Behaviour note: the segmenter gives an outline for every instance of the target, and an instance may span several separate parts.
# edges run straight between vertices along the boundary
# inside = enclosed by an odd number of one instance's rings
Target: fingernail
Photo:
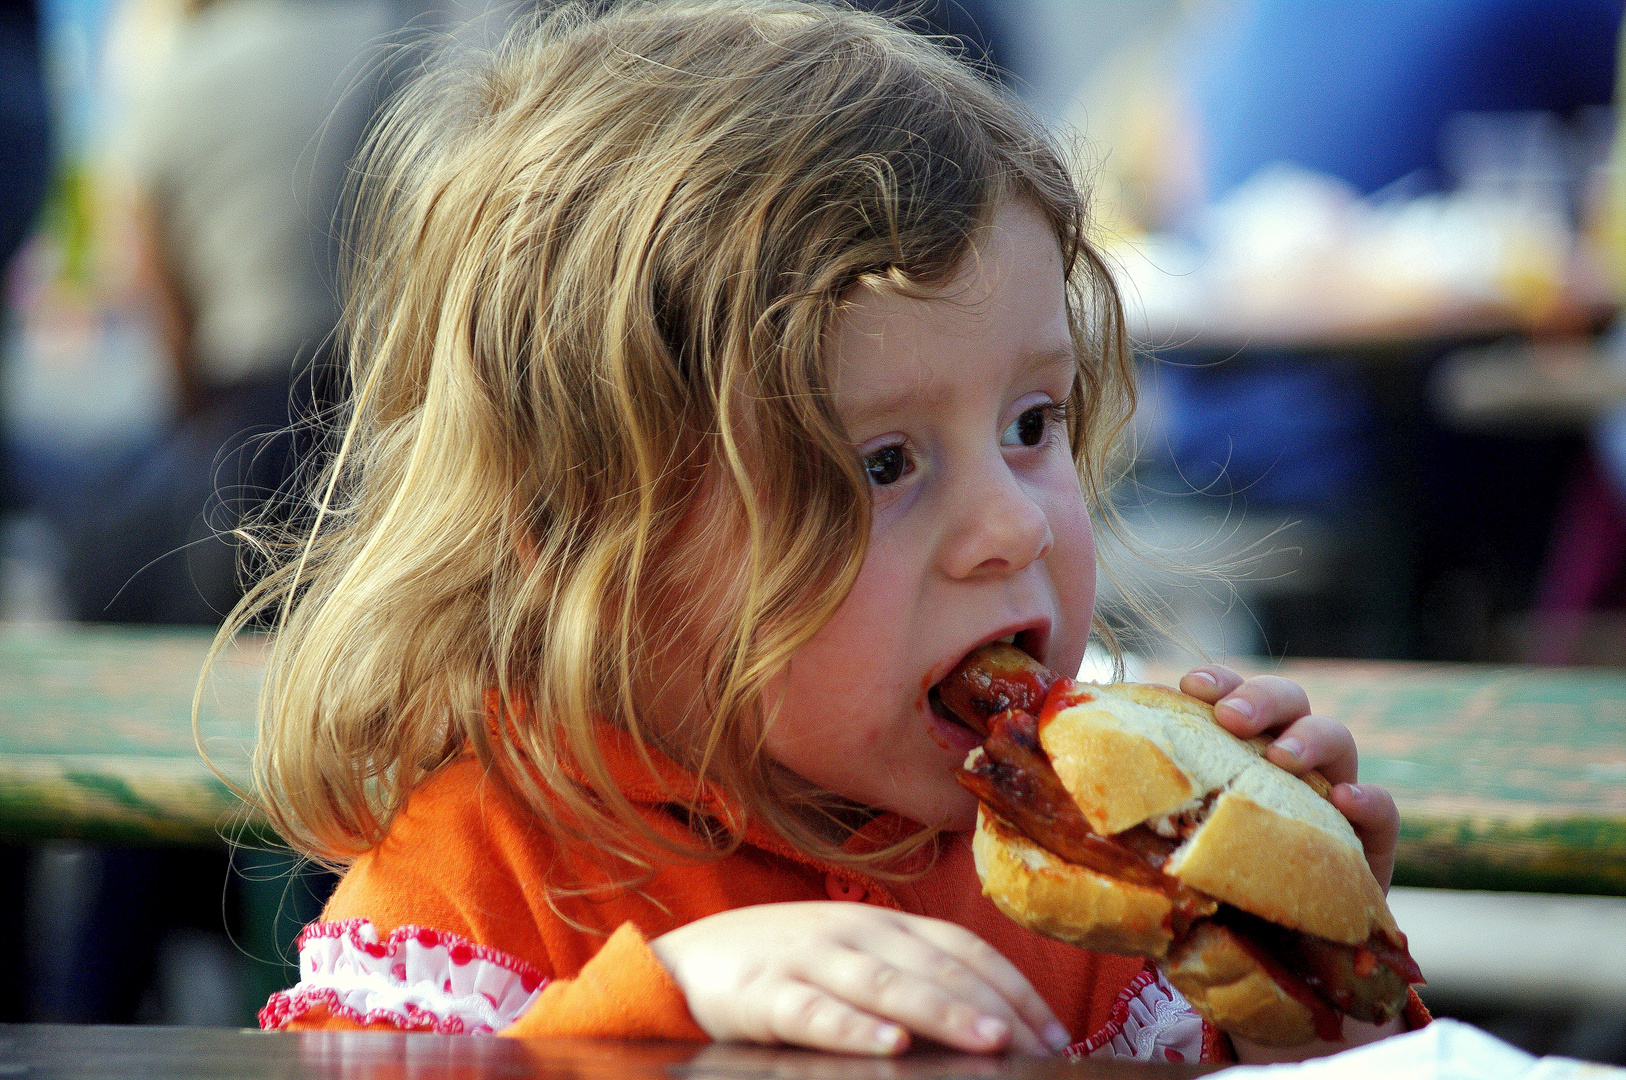
[[[876,1030],[874,1046],[877,1053],[890,1054],[897,1052],[901,1047],[906,1035],[905,1031],[898,1025],[884,1025]]]
[[[979,1038],[988,1043],[996,1043],[1007,1035],[1009,1029],[1003,1021],[991,1016],[983,1016],[975,1023],[975,1030]]]
[[[1278,740],[1272,746],[1296,758],[1301,758],[1303,753],[1303,745],[1299,739],[1289,736]]]
[[[1069,1032],[1057,1022],[1052,1021],[1044,1028],[1043,1037],[1045,1041],[1053,1050],[1058,1052],[1066,1048],[1072,1041]]]
[[[1212,686],[1218,686],[1217,681],[1214,676],[1205,671],[1197,670],[1190,673],[1191,677]]]
[[[1360,787],[1354,784],[1345,784],[1350,796],[1356,799],[1360,799],[1364,797],[1364,793]]]
[[[1254,714],[1254,705],[1246,699],[1239,697],[1230,697],[1219,702],[1219,706],[1228,707],[1246,718],[1251,718]]]

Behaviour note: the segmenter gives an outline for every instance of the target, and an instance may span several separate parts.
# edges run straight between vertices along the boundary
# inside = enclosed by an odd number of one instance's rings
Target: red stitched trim
[[[445,1017],[409,1002],[404,1005],[405,1012],[379,1008],[363,1012],[340,1002],[338,991],[331,988],[321,987],[273,994],[258,1014],[259,1023],[264,1030],[280,1030],[321,1004],[327,1008],[329,1015],[355,1022],[364,1026],[382,1022],[403,1031],[433,1032],[443,1034],[462,1034],[467,1030],[463,1020],[457,1016]],[[472,1030],[474,1034],[491,1033],[491,1029],[483,1024]]]
[[[296,948],[302,949],[308,939],[348,937],[350,942],[356,949],[376,958],[394,957],[407,941],[416,939],[425,949],[445,945],[452,964],[463,965],[476,958],[495,964],[518,975],[523,988],[528,994],[547,981],[547,977],[536,967],[503,951],[473,942],[454,933],[413,925],[397,927],[382,942],[367,942],[361,936],[361,927],[371,925],[370,921],[360,916],[336,922],[316,922],[305,927],[296,940]]]
[[[1105,1024],[1094,1034],[1065,1048],[1061,1053],[1070,1057],[1086,1056],[1107,1043],[1122,1031],[1129,1017],[1128,1005],[1142,990],[1156,982],[1156,971],[1149,967],[1140,972],[1120,993]]]

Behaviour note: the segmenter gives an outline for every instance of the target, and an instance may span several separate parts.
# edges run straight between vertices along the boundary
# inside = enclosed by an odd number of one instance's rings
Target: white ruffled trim
[[[1108,1021],[1097,1033],[1063,1051],[1070,1056],[1152,1061],[1199,1062],[1202,1057],[1204,1032],[1201,1018],[1177,990],[1167,983],[1160,972],[1148,970],[1141,973],[1121,992]]]
[[[280,1029],[320,1004],[331,1014],[363,1024],[384,1023],[401,1029],[447,1033],[492,1033],[512,1024],[527,1010],[549,980],[535,967],[514,957],[447,932],[415,926],[399,927],[381,942],[375,926],[360,918],[334,923],[313,923],[299,937],[301,981],[289,990],[274,994],[258,1015],[263,1029]]]

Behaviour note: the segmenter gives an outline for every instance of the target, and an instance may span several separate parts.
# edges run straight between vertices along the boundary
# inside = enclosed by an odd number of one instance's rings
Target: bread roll
[[[1274,924],[1346,947],[1340,962],[1347,972],[1354,949],[1399,932],[1351,824],[1329,803],[1324,779],[1319,789],[1266,761],[1261,744],[1238,739],[1217,723],[1211,706],[1168,688],[1133,684],[1076,684],[1052,690],[1038,728],[1038,741],[1065,790],[1096,832],[1111,837],[1143,825],[1170,839],[1172,850],[1160,868],[1169,879],[1201,894],[1208,906],[1176,919],[1169,892],[1072,865],[1017,830],[984,803],[972,846],[985,894],[1010,917],[1044,934],[1094,950],[1152,957],[1198,1012],[1221,1029],[1266,1045],[1298,1045],[1336,1025],[1332,1004],[1312,994],[1305,983],[1243,943],[1229,927],[1204,917],[1224,903]],[[1405,983],[1390,973],[1374,981],[1379,1009],[1397,1010],[1404,999]]]

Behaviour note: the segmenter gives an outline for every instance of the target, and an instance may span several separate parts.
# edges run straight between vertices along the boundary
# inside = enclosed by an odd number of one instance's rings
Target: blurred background
[[[956,36],[1060,131],[1093,193],[1098,241],[1117,268],[1141,358],[1143,407],[1111,522],[1137,543],[1103,543],[1116,572],[1102,601],[1135,627],[1130,648],[1155,657],[1299,656],[1626,666],[1626,331],[1616,324],[1626,246],[1626,149],[1614,122],[1623,0],[962,0],[917,5],[921,30]],[[0,250],[6,288],[0,355],[0,620],[212,625],[241,594],[236,547],[217,535],[289,482],[309,441],[287,429],[339,395],[334,282],[346,163],[379,101],[411,66],[420,36],[508,17],[473,0],[0,0]],[[32,977],[0,989],[0,1019],[244,1023],[282,970],[274,956],[247,957],[221,923],[243,881],[224,855],[57,843],[0,849],[0,893]],[[1621,1061],[1626,1031],[1619,1017],[1536,1003],[1515,1011],[1466,1000],[1436,1003],[1534,1049]],[[315,914],[323,884],[284,901],[290,926]]]

